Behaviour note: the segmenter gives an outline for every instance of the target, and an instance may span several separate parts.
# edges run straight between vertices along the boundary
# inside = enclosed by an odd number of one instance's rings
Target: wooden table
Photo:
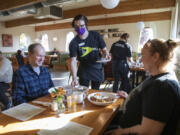
[[[118,111],[119,107],[119,105],[122,105],[123,101],[123,99],[117,99],[117,101],[111,105],[104,107],[97,106],[90,103],[86,97],[85,101],[85,105],[84,109],[82,109],[82,105],[78,105],[77,107],[77,111],[68,113],[69,112],[65,112],[64,116],[60,116],[59,120],[60,119],[62,119],[66,117],[71,121],[88,126],[93,128],[92,133],[91,131],[90,135],[101,135],[107,127],[115,115]],[[50,109],[50,108],[35,104],[33,105],[40,106],[47,109],[43,112],[27,121],[23,122],[14,118],[5,115],[1,113],[0,114],[0,135],[36,135],[39,130],[41,129],[45,129],[49,122],[50,123],[52,119],[57,117]],[[52,100],[49,95],[36,99],[39,101],[44,101],[49,102]],[[96,92],[98,91],[96,90],[90,90],[89,93]]]

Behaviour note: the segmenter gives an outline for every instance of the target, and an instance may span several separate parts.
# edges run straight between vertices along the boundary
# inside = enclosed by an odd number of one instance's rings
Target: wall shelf
[[[121,36],[121,35],[125,32],[118,29],[120,28],[113,28],[111,29],[106,29],[94,30],[99,33],[100,33],[100,35],[104,38],[116,38]]]

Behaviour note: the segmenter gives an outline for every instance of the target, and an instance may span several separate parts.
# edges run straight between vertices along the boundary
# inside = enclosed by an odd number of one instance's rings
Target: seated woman
[[[171,40],[164,41],[157,39],[149,40],[144,46],[142,50],[142,60],[145,70],[151,75],[137,87],[130,92],[129,97],[124,91],[120,91],[119,95],[127,99],[124,101],[123,111],[118,124],[118,128],[107,132],[104,134],[113,135],[131,134],[148,135],[175,135],[177,125],[180,113],[180,87],[178,81],[174,72],[173,71],[174,62],[173,60],[174,56],[174,51],[178,44]]]
[[[19,67],[23,66],[24,64],[24,59],[21,53],[22,53],[21,50],[18,50],[16,54],[16,58],[18,62]]]

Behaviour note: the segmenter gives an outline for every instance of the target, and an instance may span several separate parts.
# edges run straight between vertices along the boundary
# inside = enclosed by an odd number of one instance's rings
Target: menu
[[[23,103],[21,104],[16,106],[2,112],[4,114],[12,117],[22,121],[25,121],[31,118],[36,115],[37,115],[45,110],[45,108],[43,108],[33,105],[27,103]]]
[[[93,129],[93,128],[80,124],[73,122],[69,121],[71,122],[69,122],[64,126],[60,128],[52,130],[53,129],[49,130],[45,129],[41,129],[38,133],[38,135],[89,135],[89,134]]]

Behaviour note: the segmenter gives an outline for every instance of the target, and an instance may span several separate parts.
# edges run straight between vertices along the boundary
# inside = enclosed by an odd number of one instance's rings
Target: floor
[[[69,79],[69,75],[70,75],[69,71],[65,70],[56,70],[50,69],[51,76],[54,84],[56,86],[66,86],[71,84],[72,78]],[[102,85],[101,83],[100,90],[103,90],[112,91],[112,84],[108,83],[108,85],[106,85],[105,81]]]

